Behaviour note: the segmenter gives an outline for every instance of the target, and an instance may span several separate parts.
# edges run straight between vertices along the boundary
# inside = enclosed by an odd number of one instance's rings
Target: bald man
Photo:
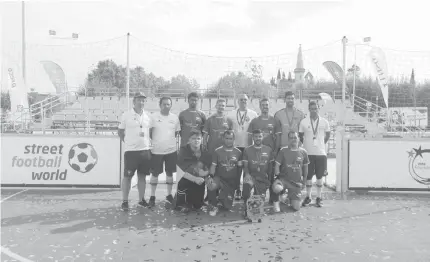
[[[249,99],[246,94],[240,94],[238,97],[238,103],[239,107],[236,109],[230,112],[229,116],[233,121],[233,129],[235,132],[235,146],[243,153],[245,148],[249,146],[249,137],[248,128],[250,124],[253,119],[258,117],[258,114],[254,111],[248,108],[248,103]],[[242,174],[236,178],[238,179],[236,184],[238,187],[236,188],[235,197],[236,200],[240,200],[242,198],[241,194],[240,185],[240,181]]]

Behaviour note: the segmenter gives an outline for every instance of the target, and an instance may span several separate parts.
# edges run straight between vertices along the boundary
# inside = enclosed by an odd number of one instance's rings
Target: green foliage
[[[196,90],[200,87],[195,79],[189,79],[183,75],[172,77],[171,81],[166,80],[162,77],[158,77],[151,73],[146,73],[143,67],[138,66],[134,68],[130,68],[130,90],[149,90],[153,95],[166,94],[173,96],[182,96],[192,90]],[[100,90],[107,89],[112,90],[112,93],[125,94],[126,84],[126,68],[120,65],[118,65],[112,60],[98,61],[97,67],[88,74],[86,83],[87,89],[87,95],[91,96],[99,94]],[[85,94],[85,88],[83,87],[78,92],[78,94],[83,95]]]
[[[238,94],[246,94],[249,96],[259,97],[262,96],[267,96],[268,92],[273,88],[271,84],[265,82],[261,79],[255,79],[255,77],[250,77],[239,71],[240,72],[233,72],[224,76],[220,78],[214,86],[208,90],[205,91],[204,96],[209,97],[218,97],[218,95],[222,97],[233,97],[235,93]],[[276,80],[272,79],[272,83]]]
[[[1,108],[4,110],[10,110],[11,106],[11,104],[9,92],[3,92],[2,90],[1,95],[1,101],[0,99]]]

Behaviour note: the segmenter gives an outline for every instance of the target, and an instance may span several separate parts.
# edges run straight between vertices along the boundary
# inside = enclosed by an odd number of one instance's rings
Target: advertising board
[[[119,187],[120,183],[120,142],[118,137],[88,136],[77,137],[69,136],[7,135],[2,135],[1,140],[1,185],[21,187],[27,186],[44,187]]]
[[[370,190],[388,190],[392,189],[396,190],[425,191],[430,191],[430,140],[420,139],[415,140],[388,140],[384,141],[372,140],[349,140],[349,159],[348,188],[351,190],[363,189]]]

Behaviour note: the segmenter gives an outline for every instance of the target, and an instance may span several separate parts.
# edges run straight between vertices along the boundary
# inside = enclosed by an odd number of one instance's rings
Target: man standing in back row
[[[223,99],[218,99],[216,103],[216,107],[217,111],[216,113],[209,117],[205,123],[203,130],[204,135],[203,136],[203,141],[202,146],[212,155],[216,149],[224,144],[223,136],[225,131],[233,129],[233,120],[227,116],[225,114],[226,101]]]
[[[188,99],[189,108],[183,111],[179,114],[179,118],[181,129],[180,133],[181,137],[181,142],[180,147],[184,146],[188,143],[190,135],[191,130],[195,129],[202,132],[204,126],[206,121],[206,117],[204,113],[197,108],[199,96],[196,92],[191,92],[188,96],[187,101]]]
[[[249,133],[248,128],[252,120],[258,117],[256,112],[248,108],[248,102],[249,98],[246,94],[242,94],[238,96],[238,100],[239,108],[229,113],[229,117],[233,120],[233,127],[235,134],[235,146],[243,153],[245,148],[249,146]],[[237,187],[235,193],[235,199],[239,201],[242,197],[240,187],[240,180],[242,176],[241,173],[237,178]]]
[[[299,125],[301,121],[305,116],[305,114],[294,106],[295,97],[293,92],[287,91],[285,95],[286,104],[286,108],[280,110],[276,112],[274,116],[276,120],[280,122],[279,126],[275,131],[277,135],[276,144],[277,142],[277,149],[288,146],[289,142],[288,133],[291,131],[299,132]]]
[[[323,176],[327,175],[327,158],[326,145],[330,137],[330,129],[329,122],[324,118],[320,117],[318,113],[319,107],[315,101],[311,101],[309,104],[309,108],[310,116],[306,118],[300,123],[299,134],[301,140],[309,156],[309,167],[306,186],[307,195],[302,204],[304,206],[308,205],[311,201],[312,179],[315,174],[317,179],[316,182],[317,190],[316,207],[322,207],[322,200],[321,193],[323,184],[322,179]]]

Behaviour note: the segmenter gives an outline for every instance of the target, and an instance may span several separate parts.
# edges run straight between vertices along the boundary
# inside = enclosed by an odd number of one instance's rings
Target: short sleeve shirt
[[[320,117],[314,121],[307,117],[300,124],[299,132],[304,133],[304,137],[303,146],[306,150],[309,155],[327,155],[326,148],[326,144],[324,143],[325,133],[330,131],[330,126],[328,121],[324,118]],[[315,136],[313,129],[315,130]],[[315,143],[314,140],[314,136],[315,138]],[[312,120],[312,125],[311,123]],[[313,124],[313,128],[312,127]]]
[[[202,131],[206,121],[206,117],[204,113],[202,111],[195,109],[197,110],[192,110],[188,108],[180,113],[179,116],[179,120],[181,128],[181,146],[183,146],[187,144],[189,139],[189,135],[191,130],[194,129],[201,131]]]
[[[234,110],[229,113],[229,117],[233,120],[233,129],[235,132],[235,146],[238,147],[244,147],[242,148],[249,146],[249,141],[248,129],[250,124],[252,120],[259,116],[258,115],[254,110],[248,109],[245,111],[241,111],[238,109]]]
[[[243,161],[247,163],[247,166],[251,176],[255,177],[268,178],[269,170],[273,160],[272,153],[273,152],[271,147],[264,145],[259,146],[261,147],[257,147],[253,145],[245,148],[243,155]]]
[[[242,152],[235,147],[231,148],[227,148],[222,146],[215,150],[215,151],[212,155],[212,164],[216,166],[216,170],[214,175],[220,177],[221,179],[229,184],[234,185],[236,182],[238,174],[239,176],[237,163],[242,160]]]
[[[209,136],[207,147],[209,152],[214,152],[216,148],[217,148],[223,145],[223,141],[222,137],[223,133],[227,130],[232,130],[233,128],[233,122],[230,118],[226,116],[222,116],[212,115],[207,120],[203,129],[203,132],[207,133]]]
[[[275,150],[275,129],[277,125],[276,123],[277,121],[274,117],[270,115],[266,118],[260,115],[252,120],[248,128],[248,132],[250,133],[254,130],[258,129],[262,130],[263,134],[263,139],[262,144],[268,146],[272,148],[272,150]]]
[[[177,159],[177,165],[181,170],[190,174],[194,176],[199,176],[198,171],[200,169],[207,170],[210,168],[212,161],[212,157],[208,152],[204,151],[201,152],[201,155],[198,159],[195,155],[188,144],[186,144],[186,145],[180,148]]]
[[[177,147],[176,132],[180,131],[180,127],[179,120],[176,114],[170,113],[167,116],[163,115],[159,112],[156,112],[151,115],[152,127],[152,148],[151,150],[153,154],[169,154],[177,151]]]
[[[281,134],[281,147],[285,147],[288,146],[288,134],[290,131],[294,131],[298,132],[299,130],[299,125],[301,121],[305,116],[305,114],[301,111],[295,108],[293,108],[293,113],[291,114],[287,114],[286,109],[284,108],[275,113],[274,117],[279,121],[279,125],[277,125],[275,132]]]
[[[280,172],[280,176],[284,177],[293,182],[300,183],[302,179],[303,174],[302,169],[303,165],[309,164],[309,160],[307,152],[303,148],[299,148],[292,150],[287,147],[283,147],[279,152],[276,158],[276,162],[280,165],[281,169]]]
[[[152,126],[151,118],[144,110],[141,115],[135,112],[132,108],[131,110],[124,112],[121,119],[118,129],[125,129],[125,151],[133,151],[150,150],[150,143],[149,130]],[[143,132],[145,136],[141,137],[139,134],[139,132]]]

